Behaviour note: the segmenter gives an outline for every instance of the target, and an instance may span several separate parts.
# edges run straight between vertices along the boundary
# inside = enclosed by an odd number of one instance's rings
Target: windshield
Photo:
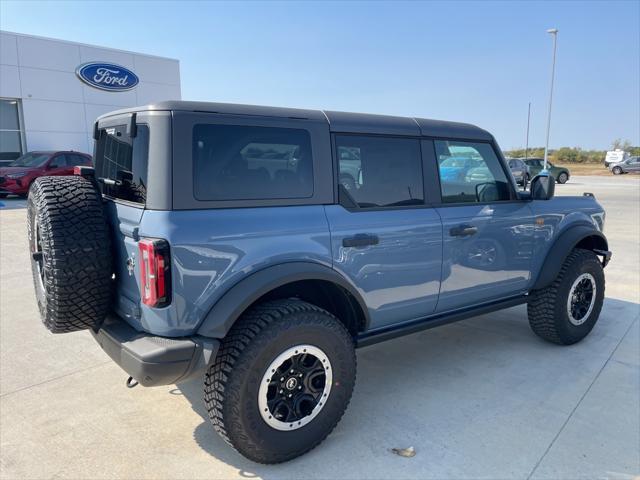
[[[39,166],[45,162],[49,158],[49,154],[39,153],[35,153],[31,152],[33,153],[28,153],[18,158],[7,166],[14,167],[35,167]]]

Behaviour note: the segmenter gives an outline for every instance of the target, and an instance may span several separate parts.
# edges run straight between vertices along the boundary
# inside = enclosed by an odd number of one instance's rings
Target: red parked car
[[[72,175],[75,165],[92,166],[92,158],[89,154],[71,151],[36,151],[26,153],[5,167],[0,167],[0,199],[12,194],[24,197],[28,194],[30,184],[37,178],[43,176],[51,176]]]

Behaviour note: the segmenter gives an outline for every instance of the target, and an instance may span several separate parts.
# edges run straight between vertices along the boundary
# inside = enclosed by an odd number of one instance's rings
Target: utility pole
[[[547,171],[548,161],[548,150],[550,127],[551,117],[552,103],[554,80],[556,57],[556,51],[557,37],[558,29],[553,28],[546,31],[553,36],[553,57],[551,75],[551,83],[549,97],[548,115],[547,120],[546,139],[544,155],[544,171]]]
[[[529,136],[530,120],[531,102],[529,102],[528,105],[528,112],[527,121],[526,136],[525,157],[525,162],[528,158],[528,150]]]

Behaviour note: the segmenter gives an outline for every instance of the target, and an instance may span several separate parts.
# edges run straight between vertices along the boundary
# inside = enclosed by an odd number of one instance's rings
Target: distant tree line
[[[564,163],[603,163],[606,154],[606,150],[584,150],[579,147],[563,147],[549,151],[549,158],[551,162]],[[615,139],[611,145],[611,150],[621,149],[627,152],[632,156],[640,156],[640,146],[634,146],[627,140]],[[510,150],[504,152],[506,156],[516,158],[521,158],[525,157],[525,148],[519,148]],[[527,153],[527,157],[538,157],[542,158],[544,155],[544,147],[533,147],[528,149]]]

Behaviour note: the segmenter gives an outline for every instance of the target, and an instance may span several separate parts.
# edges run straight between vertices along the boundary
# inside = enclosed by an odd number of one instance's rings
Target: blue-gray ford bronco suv
[[[31,187],[28,200],[28,234],[36,296],[44,325],[53,333],[90,329],[99,345],[129,376],[128,385],[167,385],[197,377],[204,379],[204,401],[214,428],[234,449],[255,462],[278,463],[300,456],[322,442],[340,420],[350,400],[356,377],[355,348],[524,303],[533,332],[543,339],[563,346],[578,342],[592,330],[602,308],[605,285],[603,270],[611,255],[603,231],[605,213],[593,195],[554,198],[554,179],[545,173],[534,178],[528,191],[519,191],[493,135],[472,125],[414,118],[211,103],[175,101],[118,111],[101,116],[94,125],[94,168],[77,167],[75,176],[39,178]]]

